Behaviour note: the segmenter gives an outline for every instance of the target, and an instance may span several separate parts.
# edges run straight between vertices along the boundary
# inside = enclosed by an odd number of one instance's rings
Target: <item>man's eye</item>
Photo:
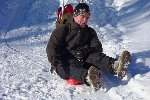
[[[88,20],[90,18],[88,17],[82,17]]]

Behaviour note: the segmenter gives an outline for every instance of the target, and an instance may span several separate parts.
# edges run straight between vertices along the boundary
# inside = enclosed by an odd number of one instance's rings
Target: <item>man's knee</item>
[[[56,73],[63,79],[67,80],[69,78],[69,74],[68,76],[67,71],[69,72],[69,68],[68,70],[66,66],[66,69],[61,66],[58,65],[56,69]]]

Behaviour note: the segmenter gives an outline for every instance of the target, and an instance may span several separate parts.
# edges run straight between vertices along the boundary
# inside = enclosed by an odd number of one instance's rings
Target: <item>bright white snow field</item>
[[[150,100],[150,0],[85,0],[87,4],[89,4],[91,11],[91,16],[88,25],[94,28],[98,35],[99,39],[103,45],[104,53],[111,57],[118,58],[123,50],[127,50],[131,52],[132,56],[132,60],[131,64],[128,68],[128,75],[122,80],[121,80],[115,76],[105,73],[101,72],[102,75],[100,79],[102,87],[99,91],[95,92],[85,85],[73,86],[67,84],[64,80],[60,79],[56,73],[50,74],[49,70],[51,66],[50,65],[47,59],[46,52],[46,47],[50,36],[55,27],[55,21],[57,17],[55,12],[57,11],[58,7],[62,5],[62,0],[0,0],[0,100],[68,100]],[[80,0],[64,0],[66,5],[66,3],[71,3],[74,7],[78,4]]]

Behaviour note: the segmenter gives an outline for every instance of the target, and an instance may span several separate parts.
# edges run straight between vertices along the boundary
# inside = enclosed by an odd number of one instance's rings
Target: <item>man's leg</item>
[[[82,83],[86,83],[85,77],[86,77],[88,73],[88,69],[84,68],[82,64],[81,65],[81,61],[80,63],[77,59],[73,59],[69,60],[70,64],[70,68],[69,77],[70,77],[75,80],[80,81]]]
[[[83,83],[84,83],[92,88],[97,91],[98,90],[99,90],[101,86],[99,80],[99,73],[97,68],[93,66],[89,66],[92,64],[88,64],[86,63],[82,65],[81,62],[77,61],[79,60],[73,59],[71,60],[70,61],[70,77]]]
[[[86,63],[88,63],[92,64],[100,70],[104,72],[105,72],[113,74],[117,74],[119,78],[123,78],[125,76],[126,72],[126,70],[128,66],[131,62],[131,56],[130,52],[126,51],[123,51],[119,59],[118,60],[111,57],[107,56],[106,55],[102,53],[98,53],[97,51],[97,53],[93,53],[90,55],[89,56],[86,61]]]
[[[88,68],[84,68],[82,64],[81,65],[81,61],[80,63],[77,59],[71,58],[73,59],[67,60],[69,61],[62,64],[61,62],[56,68],[56,72],[61,78],[66,80],[70,78],[71,78],[78,81],[82,83],[86,83],[85,77],[88,73]]]
[[[105,55],[107,54],[97,52],[95,53],[90,54],[86,61],[86,63],[94,64],[92,65],[98,68],[98,69],[104,72],[108,73],[115,74],[113,70],[111,65],[114,63],[115,59],[111,57],[107,56]]]
[[[56,68],[56,72],[61,78],[66,80],[69,79],[69,72],[70,68],[69,70],[69,64],[68,66],[63,64],[59,64]]]

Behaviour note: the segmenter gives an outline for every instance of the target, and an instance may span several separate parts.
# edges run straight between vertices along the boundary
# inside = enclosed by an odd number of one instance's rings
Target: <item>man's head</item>
[[[80,27],[84,28],[87,23],[90,16],[90,12],[89,7],[86,3],[80,3],[75,7],[74,12],[74,16],[73,14],[74,20],[75,22],[80,25]]]

